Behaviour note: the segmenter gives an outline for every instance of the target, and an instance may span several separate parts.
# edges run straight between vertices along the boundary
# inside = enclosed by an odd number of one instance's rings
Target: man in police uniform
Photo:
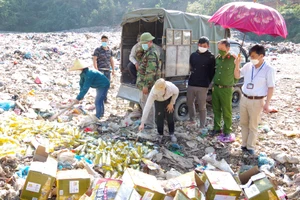
[[[230,43],[225,39],[218,42],[219,55],[216,58],[216,69],[215,74],[213,80],[213,85],[212,102],[214,117],[214,129],[211,135],[222,133],[221,124],[221,119],[223,114],[223,119],[224,123],[223,132],[218,138],[221,142],[231,142],[235,140],[234,134],[231,134],[232,128],[231,130],[232,122],[232,94],[233,88],[235,81],[234,75],[235,63],[235,57],[229,53],[230,47]]]
[[[250,62],[244,65],[242,69],[236,66],[234,73],[236,79],[237,78],[244,77],[244,83],[242,87],[243,96],[240,103],[240,121],[242,136],[242,144],[241,149],[246,152],[248,152],[253,155],[255,152],[254,150],[258,135],[258,124],[260,119],[260,115],[262,111],[268,113],[270,101],[273,95],[273,91],[275,86],[275,72],[274,68],[264,61],[265,51],[264,47],[260,45],[254,45],[249,51],[250,58]],[[240,58],[238,58],[236,62],[239,62]],[[266,101],[264,100],[266,96]]]
[[[158,50],[154,47],[153,43],[153,39],[156,39],[148,32],[146,32],[142,34],[140,38],[140,42],[142,47],[145,52],[142,58],[142,60],[138,69],[137,80],[137,86],[140,91],[140,104],[142,108],[143,109],[144,109],[148,96],[149,93],[156,80],[160,78],[159,59],[160,56]],[[152,106],[149,113],[148,117],[145,123],[145,129],[150,129],[154,128],[155,123],[154,110],[154,106]]]

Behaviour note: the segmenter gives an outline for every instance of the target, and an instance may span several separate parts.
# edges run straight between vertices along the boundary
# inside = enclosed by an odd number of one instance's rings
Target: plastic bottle
[[[41,191],[41,195],[39,199],[40,200],[47,200],[49,195],[49,193],[51,189],[51,179],[49,176],[45,184],[42,186]]]

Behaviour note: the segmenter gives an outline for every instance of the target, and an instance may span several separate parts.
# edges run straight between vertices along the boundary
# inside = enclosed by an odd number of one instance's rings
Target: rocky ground
[[[262,169],[268,174],[275,184],[282,188],[292,199],[299,199],[300,176],[299,175],[300,165],[299,161],[300,157],[299,147],[300,141],[300,74],[298,65],[300,64],[300,45],[287,43],[273,44],[265,42],[266,46],[270,49],[266,58],[276,70],[276,90],[270,105],[279,112],[270,114],[262,114],[259,139],[257,143],[257,156],[244,155],[240,149],[241,137],[239,123],[239,108],[233,108],[233,131],[236,136],[236,142],[228,144],[219,143],[217,139],[201,134],[199,128],[189,126],[184,122],[176,122],[176,134],[178,138],[178,145],[172,147],[181,149],[177,150],[185,156],[170,154],[170,143],[166,137],[163,145],[158,148],[160,152],[153,160],[167,171],[173,168],[182,173],[190,171],[196,168],[201,171],[206,163],[202,158],[208,153],[215,153],[217,160],[225,159],[235,173],[250,166],[265,164]],[[5,138],[10,137],[19,140],[18,146],[22,146],[25,136],[18,124],[25,124],[27,119],[41,121],[46,123],[50,116],[66,107],[70,101],[75,98],[79,88],[78,84],[79,76],[67,71],[77,57],[92,63],[91,56],[94,49],[99,46],[99,41],[102,34],[107,34],[109,38],[109,45],[116,53],[119,48],[121,32],[115,30],[98,33],[87,32],[83,30],[78,33],[73,32],[34,34],[16,34],[6,33],[0,34],[0,100],[17,100],[18,106],[12,111],[1,111],[0,118],[0,132]],[[91,122],[90,118],[82,110],[91,114],[94,112],[93,104],[95,92],[91,89],[82,102],[80,109],[68,111],[60,116],[57,123],[65,126],[87,128],[97,131],[96,138],[116,138],[122,140],[134,141],[137,136],[140,112],[135,108],[129,107],[129,102],[116,97],[120,84],[120,73],[118,69],[116,74],[113,78],[111,87],[108,96],[110,103],[105,105],[105,116],[101,121],[101,126]],[[259,163],[258,157],[261,153],[266,153],[268,159],[275,159],[275,164],[268,162]],[[1,140],[0,158],[7,156],[7,148],[4,144]],[[212,108],[208,104],[208,127],[212,127]],[[20,163],[30,162],[27,157],[24,162],[24,156],[17,156]],[[53,150],[58,150],[64,146],[59,141]],[[1,158],[0,162],[5,164],[6,159]],[[249,47],[251,43],[247,42],[245,48]],[[26,133],[31,135],[32,129]],[[17,170],[15,164],[12,170]],[[12,175],[6,173],[6,178]],[[140,138],[140,142],[147,141]],[[71,147],[66,143],[64,147]],[[61,126],[56,124],[50,126]],[[15,123],[10,122],[15,119]]]

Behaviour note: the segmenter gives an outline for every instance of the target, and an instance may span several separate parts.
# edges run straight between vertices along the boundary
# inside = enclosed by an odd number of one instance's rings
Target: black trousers
[[[137,75],[137,71],[135,65],[131,62],[129,62],[127,66],[127,67],[132,78],[132,79],[131,83],[134,84],[136,83]]]
[[[174,119],[173,112],[171,113],[167,112],[167,106],[170,102],[171,98],[168,99],[164,101],[155,101],[155,114],[157,129],[159,135],[163,135],[164,129],[164,122],[165,118],[166,118],[168,125],[169,133],[170,135],[174,134]]]

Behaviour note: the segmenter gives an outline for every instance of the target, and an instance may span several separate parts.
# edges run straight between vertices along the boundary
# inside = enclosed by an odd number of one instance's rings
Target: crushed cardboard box
[[[122,177],[123,182],[117,195],[117,197],[120,197],[121,193],[124,192],[124,188],[127,188],[128,193],[126,193],[126,199],[135,189],[142,197],[142,199],[147,200],[160,200],[164,198],[165,194],[164,190],[163,189],[160,185],[156,178],[154,176],[147,174],[141,172],[133,169],[127,168],[124,173]]]
[[[216,199],[237,200],[241,193],[241,190],[239,186],[236,182],[232,175],[228,172],[218,171],[213,171],[205,170],[202,179],[205,184],[205,195],[207,199]]]
[[[65,200],[71,198],[72,200],[76,200],[80,198],[87,191],[90,186],[90,176],[86,170],[68,170],[64,171],[58,171],[57,174],[56,178],[57,182],[57,199],[60,200]]]
[[[52,187],[55,180],[57,169],[57,162],[54,158],[50,157],[49,156],[46,162],[41,162],[35,161],[31,163],[30,169],[24,185],[20,199],[23,200],[29,200],[27,199],[36,200],[47,200]]]
[[[272,184],[268,179],[264,173],[255,173],[258,171],[251,169],[249,170],[252,170],[247,172],[248,176],[248,180],[246,184],[239,186],[242,188],[245,195],[248,200],[254,200],[269,199],[273,198],[278,199],[278,197],[275,190],[273,185]],[[245,175],[245,181],[247,177]]]

